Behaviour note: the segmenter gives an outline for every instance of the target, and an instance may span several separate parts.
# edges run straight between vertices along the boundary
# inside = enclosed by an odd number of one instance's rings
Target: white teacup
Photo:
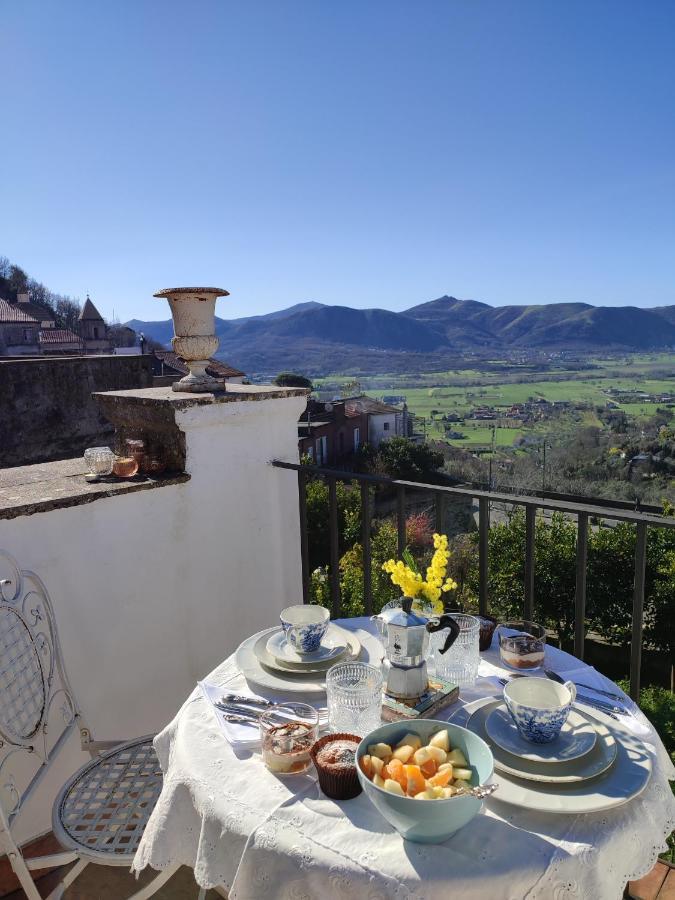
[[[573,703],[576,697],[576,686],[570,681],[561,684],[545,678],[531,677],[512,679],[504,688],[503,694],[506,705],[519,732],[524,739],[536,743],[549,743],[557,738],[569,715]]]
[[[330,616],[330,611],[322,606],[307,604],[297,604],[284,608],[280,614],[280,620],[287,640],[298,653],[311,653],[318,650],[328,627]]]

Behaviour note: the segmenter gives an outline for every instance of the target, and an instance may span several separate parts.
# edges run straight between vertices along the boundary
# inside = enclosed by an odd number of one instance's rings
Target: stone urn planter
[[[161,290],[155,293],[154,297],[167,299],[170,305],[174,326],[174,336],[171,341],[174,352],[184,360],[190,373],[172,385],[173,391],[188,392],[211,392],[226,389],[225,383],[214,378],[206,373],[209,358],[218,350],[219,340],[215,334],[215,307],[216,299],[221,296],[228,296],[229,292],[223,289],[208,287],[185,287]]]

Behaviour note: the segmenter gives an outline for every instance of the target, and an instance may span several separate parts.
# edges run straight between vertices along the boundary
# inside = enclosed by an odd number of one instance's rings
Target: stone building
[[[85,353],[110,353],[112,349],[112,342],[110,338],[108,326],[88,295],[78,318],[79,328],[79,333]]]

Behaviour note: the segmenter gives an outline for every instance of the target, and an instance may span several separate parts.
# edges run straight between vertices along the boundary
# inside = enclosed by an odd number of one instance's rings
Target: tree
[[[308,388],[309,390],[313,390],[312,382],[306,377],[302,375],[290,372],[282,372],[274,378],[274,383],[279,386]]]
[[[418,444],[405,437],[398,436],[382,442],[376,451],[372,448],[364,446],[360,458],[361,466],[367,471],[388,476],[392,478],[413,481],[439,481],[439,471],[444,463],[443,454],[433,449],[426,443]]]

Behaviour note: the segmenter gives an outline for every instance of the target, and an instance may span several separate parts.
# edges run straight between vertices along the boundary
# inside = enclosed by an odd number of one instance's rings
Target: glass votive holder
[[[363,737],[381,724],[383,677],[381,670],[364,663],[343,663],[333,666],[327,673],[326,684],[329,726],[331,732],[356,734]]]
[[[311,765],[310,749],[317,740],[319,717],[317,710],[308,704],[297,702],[289,702],[271,707],[260,716],[259,723],[263,761],[269,770],[277,775],[284,776],[304,773]]]
[[[115,456],[113,464],[113,474],[118,477],[123,478],[131,478],[137,474],[139,466],[138,460],[132,456]]]
[[[84,453],[84,458],[90,473],[86,476],[87,480],[95,481],[112,473],[115,456],[110,447],[95,447],[91,448],[87,448]]]
[[[503,664],[509,668],[530,670],[539,669],[544,663],[546,639],[544,626],[525,620],[507,622],[499,625],[497,631],[499,641],[500,657]]]
[[[430,636],[430,652],[429,657],[430,667],[437,677],[450,681],[462,686],[474,685],[476,679],[480,660],[479,650],[480,623],[477,617],[460,613],[449,613],[460,627],[460,633],[450,648],[444,654],[440,652],[447,638],[447,631],[434,632]]]

